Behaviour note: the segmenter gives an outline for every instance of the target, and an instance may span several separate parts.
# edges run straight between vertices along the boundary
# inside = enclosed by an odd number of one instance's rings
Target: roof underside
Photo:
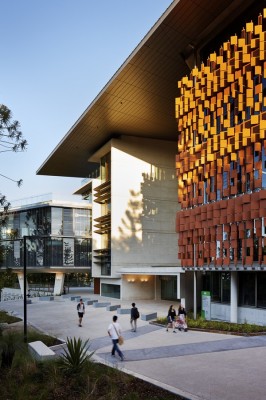
[[[184,59],[194,47],[199,51],[210,41],[222,31],[241,13],[255,1],[253,0],[225,0],[221,1],[197,0],[174,0],[163,15],[86,110],[38,170],[36,174],[75,177],[87,177],[97,164],[88,162],[88,158],[92,155],[111,138],[126,135],[168,140],[177,140],[177,123],[175,119],[175,99],[178,95],[177,81],[189,73],[189,69]]]

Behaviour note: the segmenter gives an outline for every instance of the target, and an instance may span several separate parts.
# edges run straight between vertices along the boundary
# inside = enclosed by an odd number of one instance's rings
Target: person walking
[[[168,331],[168,327],[171,327],[173,329],[173,333],[176,333],[175,328],[176,311],[173,306],[174,305],[170,305],[168,312],[167,319],[167,324],[166,331]]]
[[[185,309],[183,305],[181,304],[180,303],[178,310],[178,328],[181,332],[182,327],[186,333],[188,331],[187,320],[187,314]]]
[[[83,317],[85,313],[85,305],[82,299],[81,298],[77,306],[78,316],[79,327],[82,327],[82,323]]]
[[[137,308],[135,303],[132,303],[131,314],[130,322],[132,330],[131,328],[132,333],[133,332],[136,332],[137,328],[137,320],[139,317],[139,313],[138,308]]]
[[[120,325],[117,321],[118,318],[115,314],[113,317],[113,322],[109,325],[108,330],[108,334],[109,336],[112,340],[113,345],[111,353],[112,356],[115,357],[115,352],[117,352],[122,362],[124,360],[124,356],[118,345],[119,337],[120,335],[121,337],[122,330]]]

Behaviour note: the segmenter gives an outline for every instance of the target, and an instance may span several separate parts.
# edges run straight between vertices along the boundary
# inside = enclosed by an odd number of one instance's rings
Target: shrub
[[[67,343],[66,341],[67,348],[59,359],[58,362],[59,367],[65,371],[66,373],[75,374],[82,372],[88,366],[88,362],[94,353],[92,351],[89,355],[87,352],[89,348],[89,339],[84,342],[79,338],[78,339],[74,338],[67,338]]]
[[[16,333],[8,332],[8,333],[1,336],[0,344],[1,360],[1,368],[9,368],[13,365],[12,364],[16,351],[19,346],[21,342],[21,335]]]

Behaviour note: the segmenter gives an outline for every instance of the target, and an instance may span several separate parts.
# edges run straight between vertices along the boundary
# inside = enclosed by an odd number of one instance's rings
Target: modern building
[[[91,205],[79,202],[67,202],[52,200],[52,195],[48,194],[11,202],[12,206],[8,211],[7,225],[1,228],[1,252],[0,269],[12,268],[17,273],[21,289],[23,290],[24,280],[24,264],[26,261],[26,269],[28,273],[50,273],[54,275],[54,294],[61,294],[63,291],[65,274],[72,272],[86,273],[91,274],[91,255],[92,251],[91,226]]]
[[[93,196],[93,271],[99,292],[130,299],[143,298],[185,298],[187,308],[194,307],[194,314],[201,305],[201,292],[210,293],[210,317],[232,321],[266,323],[265,296],[266,280],[265,231],[265,129],[265,48],[266,38],[265,1],[243,0],[208,1],[174,0],[164,13],[39,169],[37,174],[94,178],[75,193]]]

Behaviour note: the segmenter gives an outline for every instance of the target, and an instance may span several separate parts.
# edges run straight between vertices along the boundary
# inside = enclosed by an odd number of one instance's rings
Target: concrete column
[[[237,323],[238,321],[238,279],[238,274],[236,271],[232,271],[231,274],[231,286],[230,290],[231,298],[230,317],[230,322],[233,323]]]
[[[20,287],[22,295],[24,294],[24,273],[22,272],[18,272],[17,274]],[[26,281],[26,290],[27,294],[29,292],[29,288],[27,280]]]
[[[180,279],[180,274],[181,273],[177,274],[177,299],[180,299],[181,298],[181,294]]]
[[[54,295],[59,295],[63,293],[64,284],[65,274],[61,272],[57,272],[55,278],[54,291]]]
[[[193,301],[194,305],[194,310],[193,315],[194,313],[194,318],[196,321],[197,315],[197,273],[198,272],[194,271],[194,303]]]

